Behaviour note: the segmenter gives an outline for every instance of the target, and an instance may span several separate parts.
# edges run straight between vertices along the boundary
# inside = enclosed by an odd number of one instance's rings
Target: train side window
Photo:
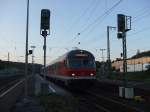
[[[67,64],[66,60],[64,60],[64,66],[68,65]]]
[[[55,66],[56,68],[54,69],[59,69],[60,67],[59,63],[56,63]]]
[[[68,60],[64,60],[64,64],[66,68],[67,67],[69,66],[69,61]]]

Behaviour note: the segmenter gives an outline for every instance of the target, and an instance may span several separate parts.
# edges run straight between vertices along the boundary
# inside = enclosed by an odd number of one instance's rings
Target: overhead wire
[[[148,10],[146,9],[148,8],[143,8],[145,9],[140,10],[140,14],[139,14],[135,17],[133,17],[139,19],[134,22],[136,22],[140,20],[139,17],[141,17],[141,15],[142,14],[146,14]],[[148,15],[146,15],[142,16],[143,17],[148,16],[150,15],[148,11]],[[90,32],[86,34],[88,34],[92,31],[88,31]],[[141,18],[141,20],[142,19],[144,18]],[[147,30],[146,28],[145,30]],[[139,12],[139,11],[138,10],[138,12]],[[92,30],[92,29],[91,28],[91,30]],[[144,30],[144,29],[143,28],[143,30]],[[140,32],[141,32],[141,31],[140,30]],[[137,33],[137,32],[136,31],[136,33]],[[86,37],[87,37],[87,36],[86,35]]]
[[[117,3],[114,4],[111,8],[104,12],[102,15],[99,16],[92,23],[88,24],[85,28],[83,28],[83,30],[80,31],[79,33],[76,34],[75,37],[72,38],[71,40],[69,40],[67,43],[69,43],[71,41],[71,42],[79,36],[90,28],[93,28],[88,33],[91,31],[94,30],[95,27],[99,24],[99,22],[102,22],[102,20],[104,20],[105,17],[107,17],[113,11],[113,9],[115,9],[123,0],[119,0]],[[101,20],[101,21],[100,21]],[[94,26],[95,25],[95,26]],[[93,27],[92,27],[93,26]]]
[[[102,37],[106,36],[105,35],[104,31],[102,34],[98,34],[98,35],[93,37],[87,40],[85,38],[84,41],[82,44],[89,42],[90,44],[91,45],[93,41],[97,40],[96,41],[96,43],[98,39],[95,38]],[[101,40],[104,41],[104,40],[105,39]],[[99,38],[99,39],[100,39],[101,38]]]
[[[145,13],[148,13],[146,12],[150,10],[146,7],[145,7],[141,10],[137,10],[139,11],[135,12],[135,15],[137,13],[139,14],[135,16],[134,19],[139,17]]]
[[[127,36],[132,36],[146,31],[145,31],[150,30],[150,27],[146,27],[146,28],[144,28],[136,32],[131,34]],[[139,17],[141,17],[141,14],[146,14],[148,10],[146,8],[144,8],[142,11],[143,11],[143,13],[139,14],[135,18],[138,18],[138,20],[135,21],[133,22],[136,22],[144,18],[141,18],[139,19]],[[149,11],[147,15],[142,16],[142,17],[149,16],[150,15],[150,12]],[[146,9],[146,10],[145,9]],[[143,10],[144,10],[144,11]]]
[[[134,18],[142,17],[141,16],[141,15],[147,13],[148,9],[147,11],[147,8],[142,9],[140,12],[143,12],[139,14],[135,17]],[[90,30],[89,32],[91,32]],[[139,11],[138,10],[138,12],[139,12]],[[149,14],[149,13],[148,12],[148,14]],[[138,20],[139,20],[139,19],[138,18]],[[143,28],[143,30],[144,30],[144,29]],[[87,36],[86,35],[86,37],[87,37]],[[94,39],[93,38],[93,40],[94,40]],[[91,43],[91,40],[90,41]]]
[[[123,0],[119,0],[118,2],[114,4],[111,8],[106,11],[101,15],[97,18],[91,23],[84,28],[84,29],[80,31],[80,34],[85,32],[86,30],[87,32],[87,29],[91,28],[91,27],[101,20],[101,17],[103,19],[104,18],[110,14],[113,10],[113,9],[119,5]]]
[[[134,17],[135,20],[130,23],[136,23],[143,19],[146,19],[144,18],[150,16],[150,14],[149,9],[145,8],[143,8],[138,15]],[[150,30],[150,27],[146,27],[146,28],[141,29],[138,31],[136,31],[136,32],[129,35],[128,36],[130,37],[138,34],[144,32],[148,30]]]
[[[141,33],[147,30],[150,30],[150,27],[145,27],[147,28],[144,28],[136,32],[129,35],[127,36],[132,36],[137,34],[140,33]]]
[[[103,20],[103,18],[105,18],[105,16],[107,17],[113,11],[109,11],[110,9],[105,12],[106,13],[97,18],[97,19],[96,19],[93,22],[88,25],[86,27],[85,26],[83,30],[81,30],[81,32],[77,33],[77,35],[73,38],[71,40],[67,42],[67,44],[70,43],[70,41],[72,42],[75,39],[80,36],[83,33],[89,29],[92,29],[88,32],[87,35],[89,32],[93,31],[95,27],[97,26],[97,24],[99,24],[98,22],[101,20],[100,18],[101,16],[102,20]],[[135,32],[134,34],[128,35],[131,36],[131,35],[134,35],[138,33],[143,32],[144,31],[144,29],[142,31],[140,30],[141,31]],[[138,21],[142,19],[139,19],[140,16],[138,15],[135,18],[137,18],[138,20],[135,21]],[[147,15],[146,13],[147,13],[145,10],[142,14],[145,14]],[[119,2],[123,1],[123,0],[120,0]],[[119,5],[120,3],[118,4]],[[118,3],[118,2],[117,2]],[[112,7],[113,8],[113,7]],[[113,10],[113,9],[112,10]],[[106,14],[106,15],[105,15]]]
[[[67,30],[67,35],[69,31],[69,34],[73,29],[73,27],[74,29],[76,25],[77,26],[80,22],[83,17],[87,14],[90,9],[91,11],[91,5],[92,7],[95,2],[92,1],[94,0],[91,0],[88,5],[78,18],[75,20],[69,28],[68,32]],[[65,41],[62,46],[63,46],[67,43]],[[70,42],[72,40],[71,38]],[[100,0],[98,0],[98,1],[99,1]]]
[[[95,2],[94,2],[91,0],[90,4],[88,6],[79,17],[72,25],[69,31],[67,32],[71,32],[72,29],[79,23],[80,23],[80,20],[86,15],[88,11],[90,12],[89,15],[88,19],[89,17],[88,22],[90,18],[91,15],[92,17],[92,14],[96,8],[97,8],[100,1],[98,0]],[[75,36],[74,38],[75,38],[81,34],[79,32],[78,35]],[[68,42],[75,40],[73,39],[69,40],[67,43],[68,45]],[[66,42],[62,45],[64,46],[66,43]],[[62,49],[61,47],[60,49]],[[92,6],[92,7],[91,8],[91,6]],[[74,27],[73,28],[73,26],[74,26]]]
[[[91,7],[92,2],[93,4],[93,0],[91,0],[88,5],[88,7],[86,7],[86,8],[81,14],[72,24],[69,28],[70,29],[66,32],[71,32],[75,26],[77,26],[81,20],[83,16],[85,16],[90,9]]]
[[[138,18],[131,22],[134,23],[140,20],[145,19],[145,17],[146,17],[150,16],[150,12],[147,12],[147,14],[142,16],[136,17]]]
[[[112,12],[114,8],[118,6],[121,2],[121,1],[118,2],[114,5],[108,10],[99,17],[102,17],[98,19],[102,21],[98,21],[93,27],[90,28],[92,29],[88,28],[90,29],[85,36],[85,37],[89,36],[89,32],[90,34],[96,27],[98,25],[103,22],[104,19]],[[84,39],[84,41],[85,41],[85,40]],[[91,42],[91,41],[90,40],[90,42]]]
[[[144,17],[148,17],[150,14],[150,12],[146,12],[148,11],[146,10],[142,13],[143,15],[142,17],[141,14],[135,17],[136,18],[138,18],[133,22],[136,22],[140,20],[144,19]],[[145,27],[147,28],[144,28],[134,33],[129,35],[130,36],[131,36],[144,32],[148,30],[150,30],[150,27]]]
[[[89,21],[92,17],[97,8],[101,1],[102,0],[97,0],[91,9],[91,11],[90,11],[88,16],[85,22],[86,23],[82,25],[81,28],[82,28],[82,26],[84,27]]]

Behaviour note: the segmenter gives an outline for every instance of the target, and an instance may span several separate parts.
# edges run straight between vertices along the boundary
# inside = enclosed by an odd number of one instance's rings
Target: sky
[[[41,9],[48,9],[51,11],[50,26],[50,35],[47,36],[47,63],[49,63],[66,52],[75,48],[83,49],[92,52],[95,57],[97,61],[102,61],[102,51],[99,49],[107,49],[107,35],[106,30],[107,26],[117,27],[117,14],[123,14],[132,18],[131,23],[131,30],[127,32],[127,57],[134,56],[139,48],[140,52],[150,50],[150,1],[148,0],[30,0],[29,9],[29,49],[31,49],[31,46],[37,46],[34,50],[35,59],[35,63],[43,64],[43,46],[44,40],[40,33],[40,19]],[[0,0],[0,60],[8,60],[8,52],[10,56],[10,61],[25,62],[25,48],[26,30],[27,0]],[[110,35],[110,41],[111,59],[113,60],[120,57],[120,53],[122,52],[122,40],[117,38],[117,29],[110,29],[109,33]],[[107,52],[106,50],[103,52],[105,61],[107,58]],[[29,56],[29,64],[31,61],[31,56]]]

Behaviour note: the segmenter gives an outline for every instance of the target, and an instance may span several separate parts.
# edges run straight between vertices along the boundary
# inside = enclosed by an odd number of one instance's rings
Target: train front
[[[66,62],[68,70],[67,69],[67,73],[70,78],[68,81],[68,82],[71,87],[84,88],[86,87],[87,88],[91,86],[95,80],[96,78],[96,70],[95,59],[93,55],[89,52],[84,50],[76,50],[72,51],[68,54]]]

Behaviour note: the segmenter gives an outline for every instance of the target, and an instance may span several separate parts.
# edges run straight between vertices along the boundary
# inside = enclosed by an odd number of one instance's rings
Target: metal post
[[[111,65],[109,64],[111,64],[110,59],[110,45],[109,32],[109,28],[111,27],[107,26],[107,69],[108,67],[107,74],[107,78],[110,74]]]
[[[34,73],[34,53],[33,55],[34,51],[32,49],[32,76]]]
[[[46,67],[46,35],[44,38],[44,47],[43,45],[44,53],[44,68],[47,68]],[[44,69],[45,70],[44,73],[44,77],[45,79],[46,71],[46,70]]]
[[[26,28],[26,50],[25,54],[26,52],[25,57],[25,97],[29,96],[28,95],[27,86],[27,82],[28,68],[28,31],[29,17],[29,0],[27,0],[27,15]]]
[[[41,31],[42,33],[41,34],[44,38],[44,43],[43,47],[44,53],[44,80],[46,78],[45,74],[46,76],[46,69],[45,71],[46,67],[46,37],[48,34],[47,35],[47,30]]]
[[[110,46],[109,33],[109,26],[107,26],[107,60],[110,61]]]
[[[115,29],[117,27],[107,26],[107,63],[108,71],[108,75],[110,75],[111,71],[111,65],[110,52],[110,44],[109,31],[110,27],[111,29]]]
[[[35,46],[31,46],[32,50],[32,75],[34,75],[34,50]]]
[[[126,77],[127,69],[127,55],[126,40],[126,32],[130,30],[131,30],[131,16],[126,16],[122,14],[118,14],[118,36],[117,34],[118,39],[122,39],[123,49],[123,69],[124,83],[124,87],[119,87],[119,92],[121,93],[120,96],[122,97],[124,96],[125,98],[129,98],[129,96],[126,96],[129,91],[128,90],[129,88],[127,86],[127,75]],[[128,29],[128,22],[130,26],[129,27]],[[131,94],[130,98],[133,97]],[[134,89],[132,88],[131,88],[132,90]],[[133,94],[133,91],[132,92]]]
[[[134,73],[135,71],[135,58],[134,60]]]
[[[8,51],[8,62],[7,66],[9,66],[6,68],[10,68],[9,67],[10,56]]]
[[[34,50],[35,46],[31,46],[32,50],[32,79],[31,77],[32,83],[30,85],[30,95],[34,95],[35,93],[35,86],[36,80],[34,79],[36,79],[34,71]]]
[[[101,52],[102,50],[102,74],[104,79],[105,72],[104,74],[104,58],[103,51],[107,49],[100,49]]]
[[[50,10],[46,9],[42,9],[41,12],[41,24],[40,33],[44,38],[44,43],[43,47],[44,53],[44,79],[46,79],[46,36],[50,34]],[[41,83],[41,93],[45,95],[46,94],[48,94],[48,84],[45,80],[45,82]]]
[[[125,33],[124,31],[122,40],[123,46],[123,67],[124,81],[124,85],[126,88],[127,84],[127,79],[126,75],[127,69],[127,56],[126,43],[126,31]]]
[[[8,51],[8,63],[10,60],[10,55]]]
[[[104,63],[104,58],[103,51],[107,49],[100,49],[101,52],[102,50],[102,60]]]

